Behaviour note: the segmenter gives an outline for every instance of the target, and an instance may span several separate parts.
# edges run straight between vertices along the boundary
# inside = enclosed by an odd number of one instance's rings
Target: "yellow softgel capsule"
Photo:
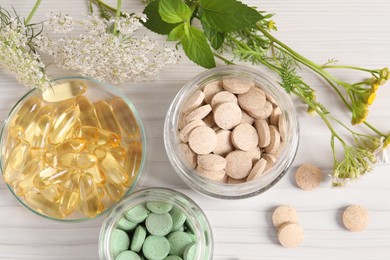
[[[46,116],[55,117],[57,108],[57,106],[51,105],[45,105],[43,106],[42,106],[38,114],[38,117]]]
[[[14,184],[14,189],[15,193],[19,196],[23,196],[34,187],[34,180],[38,173],[39,174],[44,168],[44,163],[42,159],[43,158],[38,157],[29,161],[25,166],[20,174],[18,179],[15,185]]]
[[[121,131],[119,123],[114,114],[111,108],[111,107],[106,101],[100,100],[94,104],[98,119],[102,128],[112,132],[120,136],[121,132]]]
[[[15,148],[10,155],[6,163],[4,175],[3,174],[5,181],[9,184],[11,184],[18,176],[22,170],[27,160],[29,154],[30,144],[24,141],[22,141],[19,145],[15,147]]]
[[[86,216],[91,218],[94,217],[101,212],[104,208],[104,207],[99,198],[98,191],[95,183],[91,174],[87,173],[84,172],[81,177],[80,180],[80,209]]]
[[[25,200],[28,205],[32,208],[45,215],[56,218],[63,218],[64,216],[59,210],[59,204],[51,201],[44,197],[40,192],[34,191],[29,191],[24,197]]]
[[[97,190],[99,198],[102,199],[105,195],[106,193],[105,192],[104,185],[102,184],[97,184]]]
[[[137,121],[133,113],[128,105],[123,99],[119,97],[116,97],[111,100],[110,104],[122,130],[123,134],[131,138],[134,138],[139,136],[139,127],[137,123]]]
[[[79,107],[81,112],[80,117],[81,123],[84,125],[100,128],[101,128],[94,106],[90,100],[86,97],[83,95],[81,95],[76,98],[76,103]]]
[[[109,181],[108,181],[104,184],[104,188],[106,193],[110,198],[111,200],[116,201],[120,200],[122,198],[126,191],[125,187],[122,185],[113,183]]]
[[[60,169],[49,167],[47,167],[44,169],[35,177],[34,182],[35,187],[39,189],[43,189],[48,187],[52,185],[58,184],[64,182],[72,175],[74,171],[66,169]]]
[[[87,172],[91,174],[96,184],[100,184],[105,183],[106,179],[103,172],[102,172],[98,166],[99,165],[95,165],[87,169],[85,169],[85,172]]]
[[[85,150],[87,146],[87,142],[85,139],[81,138],[70,138],[72,139],[67,139],[67,140],[55,146],[55,149],[58,154],[75,153],[81,152],[81,151]]]
[[[16,126],[10,127],[9,126],[8,133],[8,137],[17,138],[21,140],[24,140],[25,138],[25,131],[21,126],[17,125]]]
[[[45,89],[42,94],[43,99],[48,102],[57,102],[62,101],[73,98],[86,92],[87,88],[87,86],[84,82],[77,80],[73,80],[75,81],[71,81],[58,84],[54,85],[49,88]]]
[[[95,155],[84,152],[79,152],[81,153],[64,153],[58,154],[58,159],[59,165],[68,168],[81,169],[85,169],[93,167],[97,162],[97,158]]]
[[[72,132],[76,123],[79,118],[80,112],[79,108],[76,106],[74,107],[69,107],[65,110],[63,110],[59,117],[58,117],[54,123],[49,139],[50,143],[54,144],[58,144],[64,141]]]
[[[5,162],[7,162],[10,155],[14,150],[21,142],[22,141],[18,138],[15,138],[9,135],[6,141],[6,146],[5,144],[2,148],[2,154],[4,159],[2,160]]]
[[[41,190],[41,194],[47,199],[52,202],[58,202],[60,198],[62,191],[63,193],[63,188],[58,184],[56,185],[52,185],[48,187]]]
[[[77,208],[80,203],[79,185],[80,179],[82,172],[78,171],[74,171],[69,179],[65,182],[63,186],[63,190],[60,196],[59,203],[59,211],[66,216],[70,215]]]
[[[105,130],[94,127],[86,126],[82,126],[78,128],[77,129],[75,133],[77,137],[85,139],[86,141],[96,145],[105,145],[117,147],[120,143],[120,136],[110,131]]]
[[[15,115],[13,121],[10,125],[12,127],[16,126],[20,126],[23,129],[27,129],[31,122],[33,122],[40,109],[41,105],[41,101],[42,100],[37,97],[32,97],[28,99],[27,99],[25,103],[21,106]]]
[[[124,184],[128,179],[128,175],[124,169],[111,153],[107,152],[105,157],[101,160],[99,160],[98,164],[101,169],[102,169],[105,175],[106,179],[113,183],[118,184]]]
[[[105,151],[106,151],[112,154],[119,163],[123,164],[123,163],[125,159],[127,154],[126,149],[122,146],[115,147],[109,146],[105,147],[104,146]]]
[[[33,137],[32,136],[31,146],[35,148],[44,148],[47,142],[47,139],[49,135],[50,131],[52,127],[52,117],[47,115],[43,115],[37,121]]]
[[[127,155],[125,159],[124,166],[125,171],[128,173],[128,179],[126,183],[124,184],[128,187],[130,187],[133,183],[137,176],[139,172],[139,170],[142,160],[142,145],[139,141],[135,141],[131,143],[128,145]]]

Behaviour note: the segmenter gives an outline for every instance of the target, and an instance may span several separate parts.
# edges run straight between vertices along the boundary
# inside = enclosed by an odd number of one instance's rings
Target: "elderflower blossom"
[[[150,39],[146,36],[136,38],[134,34],[142,25],[139,21],[145,17],[125,14],[125,16],[108,21],[93,15],[86,15],[81,23],[87,32],[75,37],[66,36],[57,41],[53,41],[47,36],[41,36],[37,42],[38,49],[43,52],[53,56],[57,64],[66,69],[75,70],[86,76],[118,84],[122,82],[136,82],[154,79],[159,72],[167,65],[177,63],[178,57],[176,51],[166,47],[162,49],[158,46],[157,42]],[[116,23],[117,34],[111,31]]]
[[[49,18],[45,23],[48,27],[52,28],[54,33],[64,33],[69,32],[73,30],[73,18],[66,14],[65,15],[59,14],[50,13],[50,14],[46,16]]]
[[[18,18],[2,17],[2,22],[0,28],[0,69],[16,74],[18,80],[22,82],[26,86],[33,88],[34,87],[44,89],[50,86],[49,80],[44,71],[45,66],[40,60],[39,56],[33,52],[29,53],[27,44],[29,41],[28,34],[28,29]]]

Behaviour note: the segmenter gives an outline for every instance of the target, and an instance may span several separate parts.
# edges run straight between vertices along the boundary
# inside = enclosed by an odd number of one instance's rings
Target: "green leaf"
[[[207,27],[204,27],[204,33],[206,37],[209,41],[214,50],[219,50],[223,43],[225,38],[225,34],[214,30]]]
[[[178,24],[171,24],[166,22],[162,20],[160,15],[158,11],[159,7],[160,0],[157,0],[150,2],[146,7],[143,12],[147,17],[147,21],[143,23],[145,27],[152,31],[156,33],[165,35],[169,34],[171,30],[175,28]]]
[[[215,62],[213,54],[205,36],[202,31],[192,26],[188,28],[188,33],[184,34],[181,41],[184,51],[188,58],[197,64],[205,68],[210,68],[215,67]]]
[[[192,13],[190,7],[185,4],[182,0],[160,0],[159,9],[159,13],[162,19],[163,20],[168,23],[176,23],[189,21],[191,17]]]
[[[185,33],[185,28],[184,30],[185,25],[186,24],[182,23],[177,26],[169,33],[168,37],[168,41],[177,41],[181,40],[183,36]]]
[[[219,32],[230,32],[240,30],[254,24],[264,17],[260,13],[252,8],[238,1],[234,0],[200,0],[200,6],[199,11],[201,23],[206,25],[206,26]]]

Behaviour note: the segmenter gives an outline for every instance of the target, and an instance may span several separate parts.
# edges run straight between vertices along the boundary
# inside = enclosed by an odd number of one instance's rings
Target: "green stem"
[[[371,73],[375,72],[375,70],[353,66],[345,65],[324,65],[320,67],[325,68],[338,69],[336,68],[350,69],[362,71],[366,72]]]
[[[100,0],[92,0],[98,4],[102,5],[104,7],[114,13],[118,12],[116,11],[118,10],[113,7],[107,4]]]
[[[217,58],[221,60],[227,64],[232,65],[236,64],[235,63],[227,59],[221,55],[215,52],[212,54]]]
[[[90,14],[93,14],[93,5],[92,4],[93,0],[89,0],[89,8]]]
[[[38,8],[39,7],[42,0],[37,0],[33,8],[25,21],[24,24],[27,26],[35,14]]]
[[[341,82],[326,71],[321,68],[322,67],[304,57],[277,39],[273,36],[267,31],[259,25],[256,25],[259,30],[267,37],[281,47],[280,50],[288,52],[292,57],[301,63],[314,71],[322,77],[331,86],[338,95],[347,108],[352,112],[352,108],[335,84],[335,81],[337,84],[341,84],[344,82]],[[364,124],[370,129],[377,134],[381,136],[386,136],[384,134],[367,122],[365,120]]]
[[[115,36],[117,33],[117,23],[121,14],[121,12],[122,0],[117,0],[116,18],[116,21],[114,25],[114,29],[113,32]]]

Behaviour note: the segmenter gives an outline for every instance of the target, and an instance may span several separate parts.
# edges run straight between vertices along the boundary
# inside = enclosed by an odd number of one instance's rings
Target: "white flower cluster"
[[[16,74],[19,81],[21,81],[25,86],[33,88],[35,87],[44,89],[50,86],[49,80],[44,71],[45,65],[40,61],[40,57],[36,54],[27,52],[29,49],[27,45],[29,40],[27,36],[27,29],[19,19],[14,18],[10,18],[6,22],[3,20],[0,27],[0,69]]]
[[[67,14],[64,15],[60,14],[54,14],[53,12],[46,16],[49,18],[45,23],[46,25],[52,29],[54,33],[64,33],[69,32],[73,30],[73,18],[71,17]]]
[[[40,36],[37,42],[39,50],[53,56],[57,65],[67,69],[75,70],[86,76],[118,84],[122,82],[131,82],[144,81],[154,79],[159,72],[167,65],[177,63],[179,57],[175,50],[169,48],[159,49],[156,42],[151,40],[146,36],[138,38],[134,36],[134,32],[138,30],[142,25],[139,21],[146,18],[143,16],[126,15],[123,17],[109,21],[94,15],[86,15],[81,23],[85,28],[87,32],[75,37],[66,36],[61,38],[57,41],[53,41],[47,36]],[[117,34],[112,30],[116,24]],[[56,20],[61,20],[57,16]],[[55,32],[62,30],[56,29]],[[59,27],[61,23],[57,23]]]

